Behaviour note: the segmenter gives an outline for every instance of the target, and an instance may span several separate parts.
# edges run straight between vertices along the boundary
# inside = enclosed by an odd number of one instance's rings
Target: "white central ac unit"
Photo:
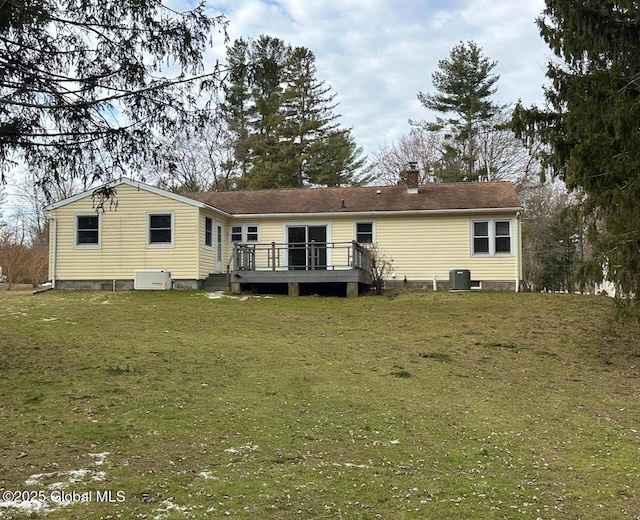
[[[134,290],[168,290],[172,288],[171,276],[171,272],[167,270],[151,269],[140,269],[134,271]]]

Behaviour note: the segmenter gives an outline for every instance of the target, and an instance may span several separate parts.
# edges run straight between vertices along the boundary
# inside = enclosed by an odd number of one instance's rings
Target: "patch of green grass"
[[[411,377],[411,373],[409,371],[405,370],[403,366],[395,365],[394,365],[393,369],[390,374],[394,377],[401,378],[407,378]]]
[[[490,342],[485,344],[485,347],[490,348],[495,348],[511,350],[511,351],[518,352],[522,348],[512,343],[494,342]]]
[[[420,357],[426,359],[442,362],[452,362],[452,358],[450,354],[441,352],[425,352],[420,354]]]
[[[124,368],[117,365],[115,366],[106,367],[105,372],[110,375],[120,375],[127,374],[131,372],[131,369],[128,367],[124,367]]]
[[[200,292],[46,293],[35,296],[3,291],[0,302],[0,489],[50,491],[62,482],[68,491],[93,492],[93,502],[50,507],[46,519],[121,518],[478,518],[606,519],[636,517],[640,508],[638,456],[640,413],[640,332],[636,326],[613,322],[615,309],[610,299],[579,296],[494,293],[399,293],[396,298],[265,298],[209,300]],[[123,492],[124,501],[96,502],[97,491]],[[30,515],[0,506],[1,518],[22,518]]]
[[[535,354],[541,357],[552,358],[559,359],[560,357],[557,353],[553,352],[549,352],[544,350],[539,350],[541,351],[536,351]]]

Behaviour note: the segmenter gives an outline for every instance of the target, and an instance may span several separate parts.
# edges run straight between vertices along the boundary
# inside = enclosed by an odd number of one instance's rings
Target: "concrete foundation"
[[[115,280],[55,280],[55,288],[62,290],[90,290],[94,291],[98,290],[111,291],[128,291],[134,289],[134,279],[117,279]],[[172,280],[172,289],[195,290],[200,288],[202,280]]]
[[[402,280],[387,280],[385,283],[385,288],[391,290],[399,290],[406,289],[417,290],[434,291],[433,280],[408,280],[405,282]],[[482,280],[477,283],[472,276],[472,291],[478,290],[491,291],[516,291],[516,281],[502,281]],[[437,291],[449,291],[450,289],[448,280],[437,280]],[[474,283],[477,287],[473,287]]]
[[[358,297],[359,293],[359,284],[356,282],[348,282],[346,285],[346,296],[349,298]]]
[[[300,296],[300,284],[296,282],[289,282],[288,285],[288,295],[294,297]]]

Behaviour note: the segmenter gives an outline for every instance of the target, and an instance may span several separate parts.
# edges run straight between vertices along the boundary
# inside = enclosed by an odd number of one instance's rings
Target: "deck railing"
[[[258,243],[253,244],[235,243],[227,267],[227,271],[260,271],[301,270],[340,270],[357,269],[369,271],[370,265],[370,254],[366,247],[355,241],[349,242],[318,242],[313,241],[304,243],[293,243],[285,244],[273,242],[268,244]]]

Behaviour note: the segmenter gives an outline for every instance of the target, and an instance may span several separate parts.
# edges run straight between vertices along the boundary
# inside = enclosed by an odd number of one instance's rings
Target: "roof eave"
[[[116,187],[124,184],[135,188],[142,189],[149,192],[199,208],[208,209],[221,213],[229,218],[230,214],[206,203],[201,201],[146,184],[142,182],[124,177],[102,185],[108,187]],[[92,195],[99,187],[96,187],[55,203],[48,205],[44,209],[49,212],[77,201]]]
[[[334,217],[389,216],[435,215],[472,214],[511,213],[516,213],[524,209],[521,207],[499,207],[495,208],[456,209],[434,210],[395,210],[373,211],[347,212],[293,213],[245,213],[231,214],[230,216],[234,218],[285,218]]]

